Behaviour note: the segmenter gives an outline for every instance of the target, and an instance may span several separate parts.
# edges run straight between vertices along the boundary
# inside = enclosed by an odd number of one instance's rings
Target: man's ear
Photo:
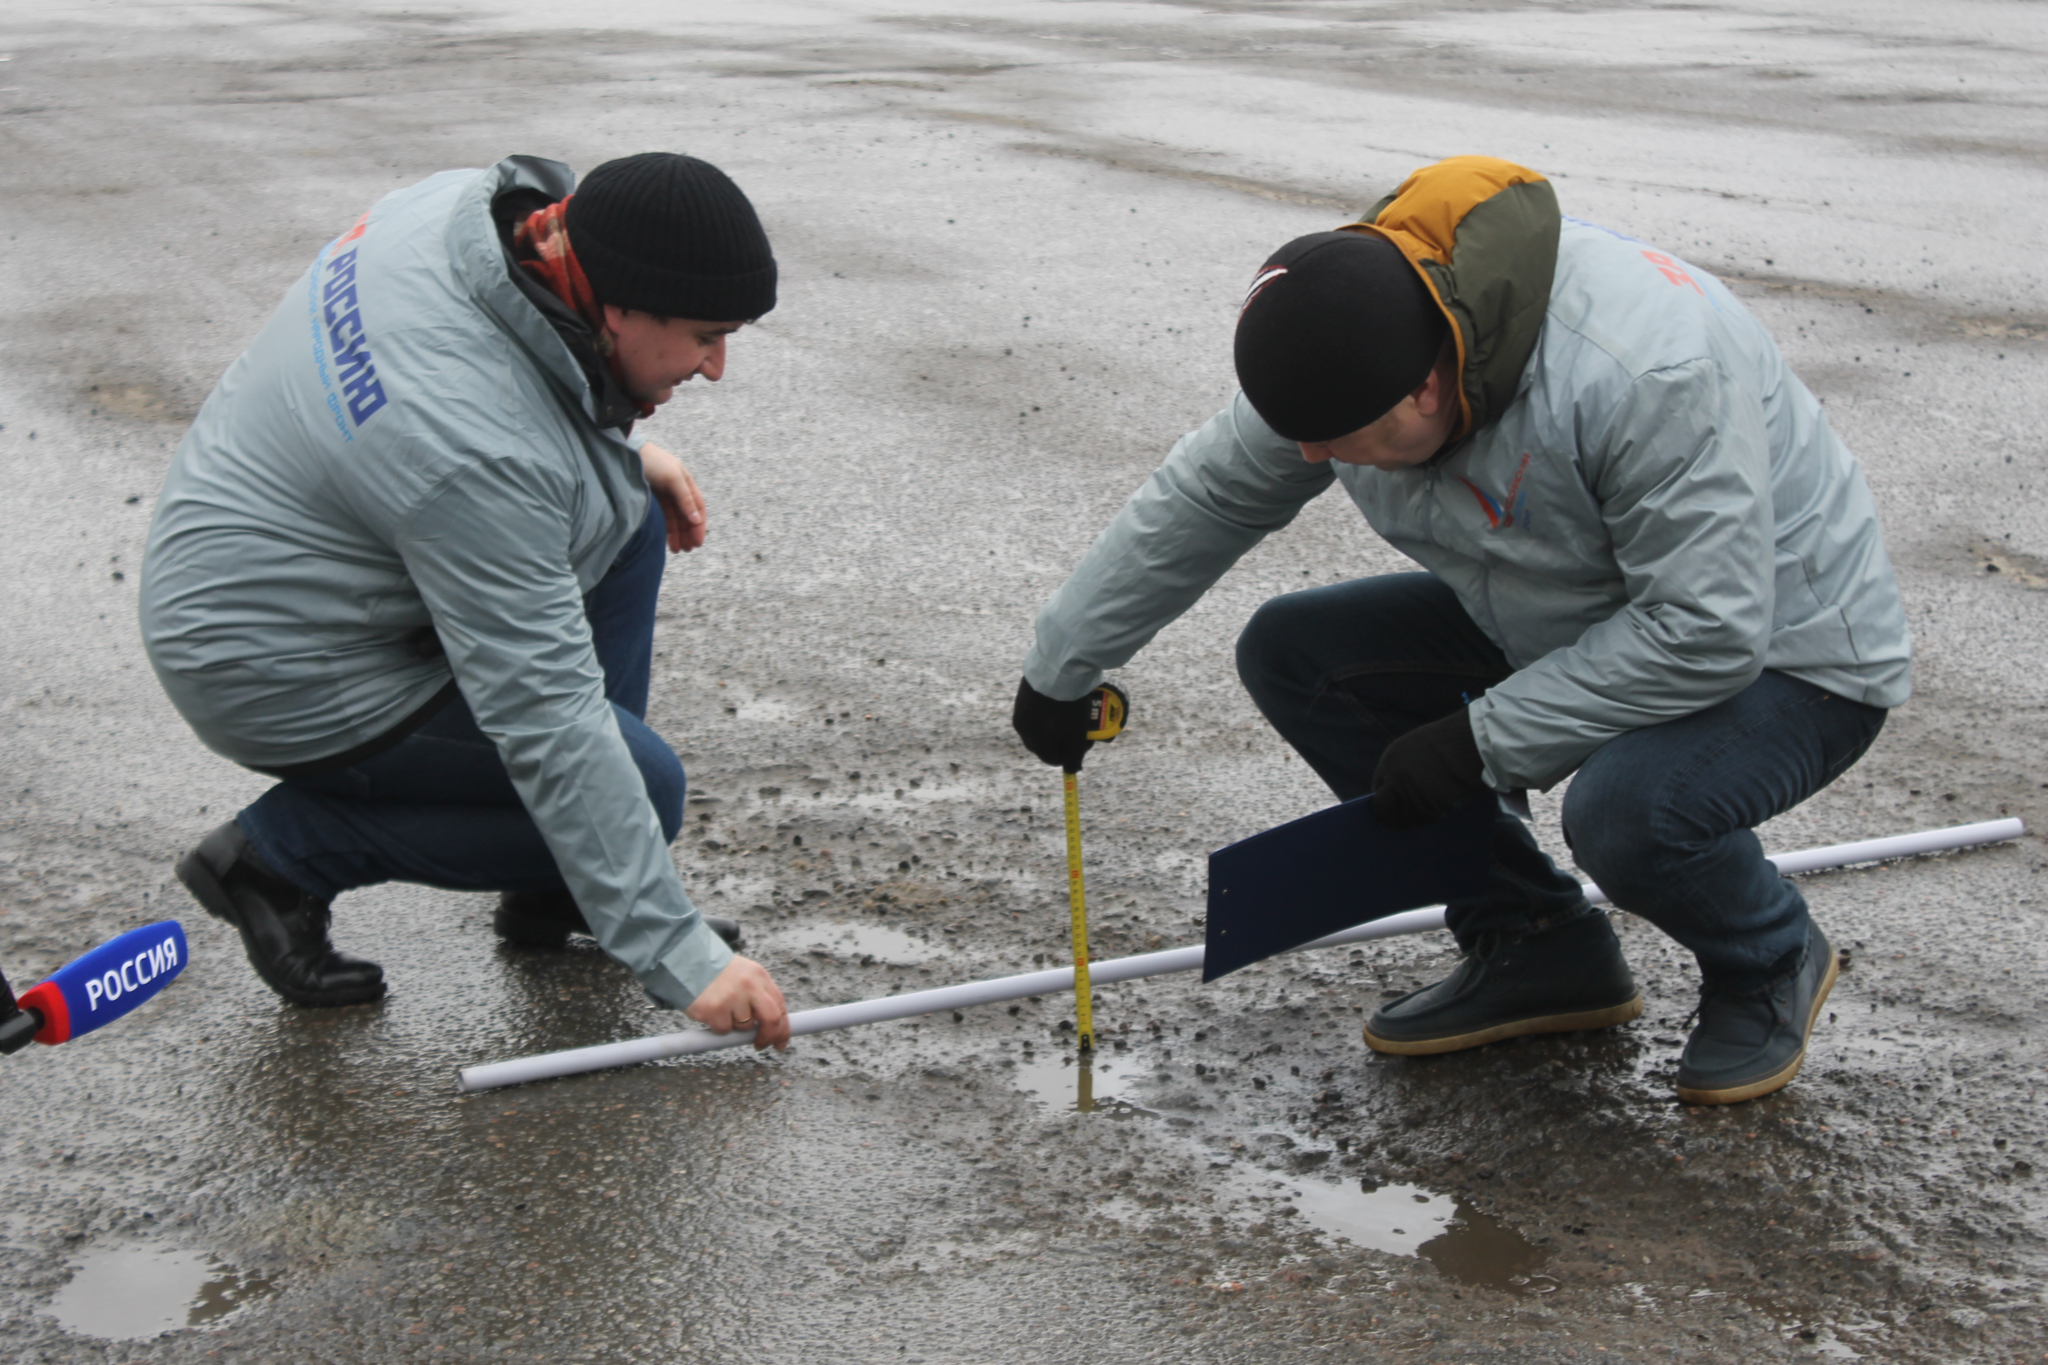
[[[1426,377],[1411,395],[1423,416],[1436,416],[1447,408],[1455,408],[1459,401],[1456,350],[1451,338],[1447,336],[1435,363]]]
[[[606,328],[614,333],[620,332],[628,311],[608,303],[601,305]]]
[[[1409,395],[1421,416],[1433,417],[1441,411],[1448,392],[1445,372],[1441,364],[1432,367],[1422,382]]]

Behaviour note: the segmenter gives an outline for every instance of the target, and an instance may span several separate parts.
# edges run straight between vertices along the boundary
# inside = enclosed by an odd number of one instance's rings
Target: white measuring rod
[[[457,1090],[466,1093],[744,1045],[753,1041],[753,1030],[721,1034],[695,1029],[468,1067],[459,1072]],[[1075,970],[1068,966],[791,1013],[792,1037],[1071,990]],[[2011,818],[1771,855],[1771,861],[1786,875],[1990,844],[2020,837],[2025,831],[2022,820]],[[1199,944],[1089,964],[1093,982],[1107,984],[1201,968],[1206,949]],[[1438,906],[1395,914],[1312,941],[1293,951],[1332,947],[1443,928],[1444,907]],[[1590,903],[1606,903],[1606,894],[1589,882],[1583,886]]]

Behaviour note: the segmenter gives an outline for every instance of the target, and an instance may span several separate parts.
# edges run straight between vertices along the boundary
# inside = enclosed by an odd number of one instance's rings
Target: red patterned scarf
[[[626,385],[616,353],[616,338],[606,324],[603,307],[597,300],[570,243],[564,212],[571,196],[534,212],[513,231],[514,258],[546,284],[549,290],[589,326],[596,347],[615,382],[625,391]],[[629,394],[641,419],[651,417],[656,409]]]

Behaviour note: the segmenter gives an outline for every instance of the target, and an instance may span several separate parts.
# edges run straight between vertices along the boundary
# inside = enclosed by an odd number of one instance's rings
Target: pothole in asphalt
[[[1549,1255],[1516,1230],[1459,1199],[1412,1185],[1334,1182],[1233,1168],[1225,1178],[1225,1195],[1242,1201],[1254,1219],[1300,1219],[1323,1233],[1372,1250],[1427,1260],[1451,1280],[1527,1294],[1545,1294],[1557,1288],[1556,1280],[1539,1273]],[[1014,1065],[1013,1082],[1043,1108],[1057,1113],[1094,1112],[1117,1118],[1160,1115],[1131,1098],[1140,1084],[1157,1080],[1151,1065],[1133,1056],[1100,1056],[1085,1065],[1072,1053],[1023,1058]],[[1136,1206],[1108,1200],[1097,1211],[1119,1219],[1143,1216]]]
[[[212,1325],[243,1307],[278,1292],[275,1278],[241,1272],[205,1253],[129,1244],[92,1248],[79,1256],[72,1279],[59,1290],[45,1310],[67,1331],[110,1340],[141,1340],[181,1328]]]
[[[837,956],[863,962],[869,966],[874,962],[913,964],[933,960],[945,952],[944,948],[902,931],[874,925],[827,922],[806,926],[799,939],[805,947],[826,950]]]
[[[1149,1075],[1146,1066],[1132,1057],[1099,1056],[1084,1065],[1073,1055],[1028,1057],[1016,1063],[1014,1083],[1041,1106],[1055,1112],[1098,1112],[1119,1118],[1152,1113],[1129,1097],[1136,1083]]]
[[[1233,1171],[1227,1182],[1233,1192],[1253,1207],[1248,1212],[1301,1218],[1327,1235],[1346,1237],[1354,1244],[1387,1253],[1428,1259],[1445,1276],[1463,1282],[1523,1293],[1545,1293],[1557,1287],[1555,1281],[1538,1273],[1548,1255],[1509,1226],[1454,1197],[1406,1184],[1335,1183],[1256,1172]]]

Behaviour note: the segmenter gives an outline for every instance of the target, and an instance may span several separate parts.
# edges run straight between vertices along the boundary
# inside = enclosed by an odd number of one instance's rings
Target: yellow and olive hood
[[[1461,420],[1453,439],[1460,439],[1496,420],[1514,396],[1541,329],[1557,263],[1561,218],[1554,191],[1546,179],[1534,171],[1497,158],[1460,155],[1420,169],[1345,230],[1380,236],[1395,245],[1415,268],[1450,324],[1460,373]]]

